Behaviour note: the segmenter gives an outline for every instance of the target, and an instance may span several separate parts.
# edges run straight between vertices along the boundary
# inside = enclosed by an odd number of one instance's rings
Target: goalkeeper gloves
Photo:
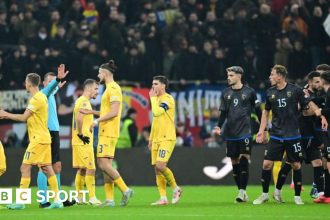
[[[82,135],[84,134],[79,134],[77,135],[81,141],[85,144],[89,144],[90,142],[90,138],[87,136]]]

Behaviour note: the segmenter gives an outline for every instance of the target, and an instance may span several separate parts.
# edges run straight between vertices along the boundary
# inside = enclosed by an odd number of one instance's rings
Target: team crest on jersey
[[[292,92],[290,91],[288,92],[287,93],[287,97],[291,97],[292,96]]]
[[[275,94],[272,94],[271,97],[271,99],[275,99]]]
[[[231,96],[229,94],[227,98],[229,101],[231,98]]]
[[[242,100],[245,100],[246,99],[246,95],[244,94],[242,94]]]

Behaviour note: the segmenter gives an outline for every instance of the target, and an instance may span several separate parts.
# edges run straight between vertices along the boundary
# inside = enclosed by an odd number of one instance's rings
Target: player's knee
[[[231,161],[233,165],[240,163],[239,162],[239,158],[231,158]]]
[[[62,168],[61,162],[58,162],[54,164],[53,167],[55,173],[57,174],[61,172]]]
[[[318,160],[314,160],[310,163],[312,163],[313,167],[318,167],[322,166],[322,160],[320,159],[316,159]]]
[[[0,171],[0,176],[1,176],[6,172],[6,168],[2,168]]]
[[[99,158],[97,160],[97,164],[100,169],[100,170],[104,171],[105,169],[105,164],[103,160]]]
[[[30,167],[26,165],[22,164],[20,168],[20,170],[21,174],[25,176],[26,175],[30,175]]]
[[[40,168],[43,173],[47,175],[48,171],[47,167],[45,166],[44,166]]]
[[[95,170],[93,169],[87,169],[86,171],[86,175],[93,176],[95,175]]]
[[[299,170],[301,167],[301,163],[299,162],[293,162],[291,165],[292,169],[295,170]]]
[[[266,170],[271,170],[272,166],[273,166],[273,162],[271,161],[270,161],[267,160],[263,162],[263,169]]]
[[[164,170],[165,170],[166,166],[166,164],[162,163],[156,163],[155,168],[156,170],[160,172]]]

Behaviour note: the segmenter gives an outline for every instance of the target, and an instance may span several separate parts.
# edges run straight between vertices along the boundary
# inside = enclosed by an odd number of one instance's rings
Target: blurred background
[[[149,154],[146,150],[149,136],[151,119],[148,92],[154,75],[164,74],[172,81],[169,90],[176,100],[177,147],[184,148],[186,157],[190,157],[188,152],[197,153],[192,149],[199,149],[200,158],[204,158],[202,149],[208,149],[224,156],[224,144],[222,138],[212,135],[211,130],[217,123],[221,92],[226,86],[226,68],[233,65],[241,65],[245,72],[243,81],[257,91],[259,100],[263,100],[265,89],[269,86],[268,79],[271,67],[275,64],[282,64],[288,68],[290,81],[303,85],[305,75],[321,63],[330,63],[330,21],[328,0],[139,0],[0,0],[0,107],[15,113],[23,112],[29,96],[24,90],[23,82],[27,73],[36,72],[42,76],[49,71],[56,72],[59,64],[64,63],[70,72],[66,84],[57,94],[58,111],[61,127],[61,148],[67,153],[72,153],[70,149],[72,112],[74,102],[82,93],[81,83],[87,78],[97,78],[98,66],[112,58],[117,62],[118,70],[114,77],[122,86],[124,98],[123,119],[134,121],[124,128],[130,132],[124,132],[129,138],[129,142],[123,142],[116,147]],[[7,152],[24,150],[28,143],[25,124],[16,123],[0,120],[0,137]],[[99,109],[100,96],[92,102],[94,109]],[[255,132],[258,128],[258,120],[253,115]],[[221,165],[221,156],[216,161]],[[100,94],[105,89],[101,85]],[[202,164],[208,163],[206,158]],[[66,163],[71,166],[71,160]]]

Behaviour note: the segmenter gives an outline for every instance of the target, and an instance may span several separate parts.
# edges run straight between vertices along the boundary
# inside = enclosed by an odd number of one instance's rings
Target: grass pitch
[[[284,187],[283,196],[286,203],[282,204],[277,204],[272,199],[267,203],[263,205],[252,205],[252,201],[260,195],[261,191],[261,186],[248,186],[249,202],[244,204],[235,204],[234,201],[237,191],[236,187],[230,186],[183,186],[183,196],[178,204],[159,207],[153,207],[149,204],[158,199],[157,187],[132,187],[135,193],[127,207],[118,207],[121,197],[117,189],[115,197],[116,207],[112,208],[95,208],[89,205],[83,206],[76,206],[55,210],[47,210],[39,209],[34,197],[32,205],[27,205],[24,210],[0,210],[0,220],[11,219],[37,220],[39,219],[48,220],[52,219],[61,220],[77,220],[116,219],[145,220],[150,219],[154,220],[167,219],[175,220],[194,219],[201,219],[205,220],[214,219],[260,219],[264,220],[269,219],[321,219],[323,220],[330,219],[330,205],[324,204],[313,204],[312,200],[309,195],[310,188],[305,186],[305,190],[302,194],[305,205],[299,206],[294,204],[293,199],[294,192],[287,186]],[[104,197],[103,187],[97,187],[97,197],[103,201]],[[172,193],[168,189],[168,198],[171,199]],[[73,188],[64,187],[65,191]],[[34,195],[35,188],[32,189]]]

